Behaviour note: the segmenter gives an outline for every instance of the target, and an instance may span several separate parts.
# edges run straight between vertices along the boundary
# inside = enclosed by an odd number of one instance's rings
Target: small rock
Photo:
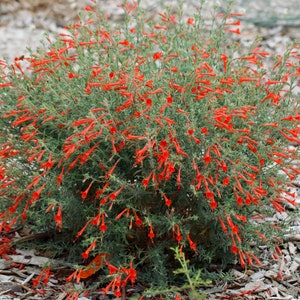
[[[296,253],[297,248],[296,247],[292,242],[288,242],[288,248],[291,255],[295,255]]]
[[[292,273],[297,272],[295,271],[299,268],[300,264],[298,263],[294,260],[289,267],[290,272]]]
[[[294,257],[294,261],[300,265],[300,256],[299,255]]]
[[[11,262],[4,259],[0,259],[0,270],[5,270],[10,268]]]
[[[265,277],[273,279],[277,277],[277,271],[275,270],[271,270],[273,269],[266,271],[265,276]]]
[[[284,220],[288,218],[288,214],[285,212],[278,212],[277,211],[276,216],[278,220]]]
[[[257,272],[250,276],[253,281],[256,281],[264,278],[265,276],[266,271],[265,270],[261,270]]]

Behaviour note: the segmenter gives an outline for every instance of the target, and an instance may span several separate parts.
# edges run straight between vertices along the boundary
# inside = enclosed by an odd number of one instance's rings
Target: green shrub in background
[[[215,15],[211,23],[206,23],[200,13],[186,20],[179,9],[177,16],[161,12],[159,19],[147,24],[144,13],[137,4],[125,3],[125,22],[112,29],[103,14],[95,7],[88,6],[77,22],[68,27],[70,33],[61,35],[56,41],[48,40],[47,50],[41,49],[27,57],[17,57],[11,66],[1,61],[1,131],[0,135],[1,225],[1,231],[9,231],[15,224],[24,223],[37,231],[47,230],[54,227],[62,234],[66,231],[70,243],[81,245],[81,258],[88,262],[94,257],[103,259],[103,268],[109,279],[106,291],[112,289],[118,297],[122,285],[139,280],[152,285],[165,286],[182,280],[173,271],[181,265],[175,263],[173,247],[188,257],[191,265],[196,268],[203,268],[212,262],[229,263],[236,257],[242,266],[260,263],[249,242],[272,241],[276,233],[271,224],[255,222],[260,218],[284,211],[287,202],[294,204],[296,196],[287,190],[300,171],[292,163],[300,157],[297,148],[289,147],[290,143],[299,144],[299,95],[293,94],[299,75],[299,50],[293,45],[284,55],[276,57],[271,68],[266,65],[268,54],[254,44],[248,49],[241,49],[231,36],[239,33],[239,14],[226,13]],[[70,278],[86,278],[96,270],[77,270]]]

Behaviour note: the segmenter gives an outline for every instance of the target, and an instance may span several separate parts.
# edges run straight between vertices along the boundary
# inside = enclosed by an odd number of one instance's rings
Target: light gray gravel
[[[35,48],[40,45],[40,41],[43,37],[45,31],[52,33],[57,33],[63,31],[62,27],[76,18],[77,12],[90,2],[89,0],[57,0],[53,1],[41,0],[0,0],[0,59],[7,58],[10,62],[14,57],[23,55],[27,53],[26,48],[28,47]],[[245,13],[243,19],[247,21],[243,27],[244,32],[243,37],[244,40],[252,40],[258,34],[263,36],[264,42],[270,50],[277,52],[281,52],[286,44],[293,39],[300,39],[300,0],[291,0],[287,1],[275,0],[262,0],[256,1],[236,0],[236,4],[233,7],[232,11]],[[147,14],[151,17],[164,10],[163,7],[174,6],[175,0],[141,0],[141,5],[145,10]],[[122,9],[115,7],[122,1],[114,0],[98,0],[97,2],[103,11],[107,12],[112,22],[118,22],[122,17]],[[226,6],[227,0],[223,1],[207,0],[203,7],[203,15],[210,15],[215,5],[221,12]],[[182,1],[184,11],[188,16],[193,14],[199,9],[199,0],[190,0],[188,1]],[[267,27],[260,26],[265,24]]]

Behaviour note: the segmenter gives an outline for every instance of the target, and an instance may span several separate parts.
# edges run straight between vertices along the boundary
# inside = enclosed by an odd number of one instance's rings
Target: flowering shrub
[[[293,161],[300,158],[296,148],[288,147],[290,143],[299,144],[299,97],[293,94],[299,75],[299,49],[294,45],[283,55],[275,58],[271,67],[266,66],[268,54],[255,45],[247,49],[240,49],[239,43],[229,37],[240,33],[238,14],[227,13],[215,16],[211,24],[206,24],[200,14],[188,19],[162,12],[158,20],[148,25],[135,2],[132,6],[127,3],[124,7],[126,14],[125,22],[118,28],[111,28],[104,16],[93,7],[86,7],[87,17],[82,17],[55,41],[48,40],[47,50],[41,49],[27,57],[16,57],[12,66],[1,61],[1,126],[0,171],[2,208],[1,217],[1,231],[9,231],[17,222],[24,222],[40,230],[56,225],[58,231],[70,230],[70,241],[83,245],[82,258],[88,261],[95,257],[89,268],[76,271],[68,280],[87,278],[101,267],[108,268],[110,282],[105,290],[112,289],[118,297],[122,286],[139,279],[152,283],[160,283],[174,280],[173,270],[174,256],[170,249],[177,246],[187,255],[194,266],[202,267],[214,260],[228,262],[236,256],[242,266],[260,263],[249,243],[254,240],[272,241],[275,229],[266,222],[261,226],[255,219],[285,210],[286,202],[294,204],[296,196],[287,190],[300,171],[293,166]]]

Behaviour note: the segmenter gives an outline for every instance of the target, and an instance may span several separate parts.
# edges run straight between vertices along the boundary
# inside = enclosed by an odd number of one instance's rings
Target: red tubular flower
[[[129,275],[127,277],[125,280],[125,282],[129,279],[132,285],[133,285],[136,279],[137,279],[137,275],[135,274],[137,274],[136,270],[132,267],[132,262],[130,262],[130,268],[128,269],[124,269],[124,272]]]
[[[131,4],[128,2],[126,2],[125,7],[125,9],[128,14],[133,12],[137,7],[138,6],[138,2],[137,1],[133,1],[133,3]]]
[[[128,217],[130,213],[130,208],[126,208],[118,214],[115,218],[115,220],[117,220],[121,218],[125,213],[127,218]]]
[[[210,206],[212,210],[216,209],[218,205],[218,204],[215,200],[211,200],[210,202]]]
[[[285,210],[285,208],[281,205],[280,201],[276,199],[272,199],[271,202],[273,206],[276,210],[276,211],[280,212],[284,212]]]
[[[137,227],[138,227],[142,226],[143,222],[139,217],[137,214],[134,214],[135,219],[135,223]]]
[[[194,18],[188,18],[187,20],[187,24],[190,25],[194,26]]]
[[[43,270],[36,278],[32,280],[32,283],[33,287],[36,287],[40,281],[41,278],[43,274]]]
[[[81,230],[77,232],[77,238],[81,236],[84,232],[89,224],[89,222],[87,222]]]
[[[114,284],[115,289],[114,294],[114,295],[118,298],[122,296],[121,287],[122,286],[121,275],[119,275],[113,280],[115,281]]]
[[[110,175],[111,176],[115,169],[119,161],[116,161],[116,162],[111,169],[107,172],[105,177],[107,178],[105,179],[109,179]]]
[[[83,74],[79,74],[71,73],[71,71],[68,75],[68,76],[70,79],[77,78],[83,76]]]
[[[244,253],[240,250],[238,250],[239,258],[240,263],[242,268],[246,267],[245,266],[245,257]]]
[[[47,266],[49,267],[45,270],[44,271],[44,277],[42,282],[43,282],[46,286],[49,280],[49,278],[51,274],[50,270],[50,266]]]
[[[48,283],[51,272],[50,274],[50,267],[49,267],[46,269],[41,271],[41,272],[36,278],[32,280],[33,285],[35,288],[42,279],[42,282],[46,285]]]
[[[26,188],[28,190],[30,190],[33,186],[37,185],[41,178],[41,175],[37,175],[37,176],[33,178],[31,182]]]
[[[91,220],[91,224],[95,226],[98,226],[100,223],[101,214],[100,213],[98,214]]]
[[[46,184],[45,182],[38,190],[33,192],[32,196],[32,200],[34,201],[40,198],[40,194],[41,194]]]
[[[222,54],[220,58],[221,61],[222,59],[223,63],[224,73],[226,73],[227,69],[227,56],[224,54]]]
[[[65,154],[65,158],[67,159],[73,154],[76,149],[76,145],[74,144],[67,144],[69,145],[64,145],[63,147],[63,151]]]
[[[71,275],[66,278],[66,282],[70,282],[72,279],[76,278],[77,274],[78,274],[79,270],[75,270],[77,271],[74,271]]]
[[[29,134],[22,134],[21,139],[22,139],[26,142],[28,142],[33,139],[36,135],[36,130],[34,130]]]
[[[252,253],[250,253],[250,254],[256,263],[256,264],[260,266],[261,265],[262,265],[261,261]]]
[[[191,239],[189,234],[186,235],[191,249],[197,254],[198,254],[196,247],[197,246],[196,243],[194,243]]]
[[[167,29],[167,27],[159,25],[155,25],[152,27],[159,30],[163,30],[166,31]]]
[[[147,187],[151,178],[153,174],[151,171],[150,173],[147,178],[146,178],[142,180],[142,184],[144,187],[145,189]]]
[[[231,251],[234,255],[235,254],[239,251],[239,249],[236,245],[235,241],[234,240],[232,236],[232,244]]]
[[[100,198],[100,197],[105,191],[109,186],[110,185],[109,182],[106,182],[104,186],[103,185],[102,189],[96,191],[96,197],[97,199]]]
[[[56,223],[56,225],[59,231],[63,230],[62,229],[62,207],[60,206],[59,205],[58,210],[54,218],[54,220]]]
[[[90,6],[86,6],[85,9],[87,11],[96,12],[96,10]]]
[[[153,60],[158,60],[162,59],[163,55],[162,52],[155,52],[153,55]]]
[[[111,275],[119,273],[120,270],[118,268],[107,262],[106,263],[106,264],[109,270],[109,274]]]
[[[115,200],[120,193],[125,187],[124,185],[122,186],[118,189],[118,190],[113,193],[111,193],[109,197],[112,201]]]
[[[109,130],[111,134],[115,134],[117,132],[117,128],[115,126],[111,126],[109,129]]]
[[[223,220],[219,215],[218,217],[219,221],[222,228],[223,232],[227,235],[228,232],[225,224]]]
[[[266,243],[267,239],[266,236],[260,232],[256,230],[253,231],[263,240],[261,241],[265,241]]]
[[[97,143],[91,148],[80,157],[81,163],[82,164],[86,162],[93,151],[98,147],[99,143],[99,142]]]
[[[81,193],[80,191],[82,199],[86,199],[89,191],[93,183],[94,182],[91,182],[85,191],[81,191]]]
[[[241,34],[240,29],[238,28],[236,29],[228,29],[225,31],[237,34]]]
[[[94,249],[96,245],[96,241],[93,241],[90,246],[86,249],[86,251],[81,254],[83,258],[83,259],[87,259],[89,255],[90,251]]]
[[[226,186],[230,183],[230,177],[227,177],[223,179],[222,184]]]
[[[170,92],[169,91],[168,96],[166,99],[167,102],[170,106],[173,102],[173,99]]]
[[[289,133],[293,135],[294,136],[289,136],[287,133],[283,132],[283,130],[278,131],[289,141],[297,144],[300,144],[300,139],[298,138],[297,137],[298,133],[297,135],[290,131],[288,131]]]
[[[152,226],[151,222],[150,225],[149,223],[150,229],[148,235],[148,237],[151,239],[152,243],[155,236]]]
[[[70,165],[69,163],[68,170],[72,170],[75,166],[80,158],[80,156],[78,156],[78,158],[77,156],[75,160],[74,158],[74,160]]]
[[[170,68],[170,71],[175,72],[175,73],[178,72],[178,68],[175,66],[174,66]]]
[[[204,162],[207,163],[211,162],[212,160],[211,156],[210,155],[210,149],[209,147],[206,153],[203,158]]]
[[[31,120],[37,117],[33,116],[31,116],[25,117],[26,116],[21,116],[16,120],[14,121],[13,126],[16,127],[23,123]]]
[[[245,252],[245,254],[247,258],[247,265],[251,266],[253,263],[252,259],[249,253],[247,252]]]
[[[165,194],[166,193],[162,193],[162,195],[165,201],[166,206],[169,208],[171,206],[172,202]]]
[[[31,162],[38,157],[39,157],[44,154],[45,150],[43,150],[41,151],[36,153],[31,156],[30,156],[27,158],[29,162]]]
[[[54,164],[52,160],[52,153],[50,153],[50,154],[47,161],[45,163],[41,164],[41,168],[46,169],[50,169],[52,168]]]
[[[173,143],[175,147],[176,153],[182,155],[186,157],[188,157],[188,154],[181,149],[183,148],[181,148],[177,138],[173,138]]]
[[[176,181],[179,189],[181,188],[181,171],[182,167],[181,166],[178,170],[177,177]]]
[[[202,142],[200,140],[195,137],[196,136],[191,135],[190,137],[197,143],[195,144],[199,144]]]
[[[173,228],[173,234],[174,234],[173,237],[175,237],[176,241],[177,239],[178,244],[182,241],[183,237],[181,234],[179,225],[175,225]],[[176,232],[175,234],[174,232],[175,230]]]
[[[237,186],[235,186],[240,192],[240,193],[244,194],[244,191],[240,182],[238,179],[238,176],[234,176],[235,180],[237,184]]]
[[[202,127],[204,128],[201,128],[201,133],[206,135],[207,133],[208,135],[208,129],[206,127]]]
[[[226,26],[234,26],[232,25],[239,26],[241,24],[240,20],[236,20],[238,21],[234,21],[230,23],[225,23]],[[256,49],[258,49],[257,47]]]
[[[102,221],[100,226],[99,227],[100,231],[104,233],[107,229],[107,225],[105,223],[105,217],[103,213],[102,216]]]
[[[151,107],[152,105],[152,99],[148,98],[146,98],[145,103],[147,106]]]
[[[6,87],[14,85],[11,83],[13,82],[4,82],[6,83],[1,83],[0,85],[0,89],[2,87]]]
[[[61,184],[63,180],[64,168],[63,166],[61,173],[60,174],[56,179],[56,180],[59,186]]]
[[[211,191],[208,187],[208,185],[207,180],[204,180],[206,192],[205,195],[207,199],[215,200],[214,199],[214,193],[212,192]]]

